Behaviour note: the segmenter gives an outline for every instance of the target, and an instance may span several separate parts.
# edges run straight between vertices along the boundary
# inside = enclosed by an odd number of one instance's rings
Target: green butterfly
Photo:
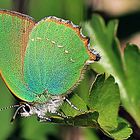
[[[86,67],[90,64],[100,59],[100,55],[94,50],[90,48],[89,39],[83,35],[79,26],[75,25],[69,20],[65,20],[51,16],[43,19],[37,23],[30,17],[13,11],[1,10],[0,13],[0,73],[4,81],[11,92],[15,96],[22,101],[18,107],[13,119],[15,118],[17,112],[19,112],[21,116],[27,117],[35,114],[41,120],[50,121],[49,117],[45,117],[47,113],[57,113],[59,107],[63,102],[65,100],[69,102],[66,98],[66,95],[70,93],[78,84],[83,77],[84,72]]]

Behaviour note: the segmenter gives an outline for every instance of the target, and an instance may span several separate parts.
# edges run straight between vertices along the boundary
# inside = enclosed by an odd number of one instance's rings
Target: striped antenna
[[[1,108],[0,111],[1,111],[13,108],[19,107],[21,105],[12,105],[10,106]]]

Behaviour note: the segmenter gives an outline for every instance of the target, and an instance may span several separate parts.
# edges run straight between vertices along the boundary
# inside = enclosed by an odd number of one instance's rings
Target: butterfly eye
[[[24,111],[29,112],[30,112],[30,105],[29,104],[25,104]]]

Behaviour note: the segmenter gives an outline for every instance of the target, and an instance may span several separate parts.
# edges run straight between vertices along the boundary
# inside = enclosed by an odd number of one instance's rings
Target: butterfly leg
[[[57,110],[56,115],[60,116],[61,118],[68,119],[70,117],[67,116],[62,112],[62,109],[61,112],[58,112]],[[62,112],[62,113],[61,113]]]
[[[64,119],[65,124],[69,125],[69,121],[68,121],[71,117],[70,116],[66,116],[64,112],[60,109],[58,110],[61,112],[56,112],[56,114]]]
[[[73,109],[74,109],[78,111],[83,112],[82,110],[78,108],[73,104],[71,103],[73,102],[69,102],[71,101],[66,98],[65,99],[65,100]]]
[[[38,115],[38,121],[41,122],[51,122],[51,119],[47,117],[40,115]]]

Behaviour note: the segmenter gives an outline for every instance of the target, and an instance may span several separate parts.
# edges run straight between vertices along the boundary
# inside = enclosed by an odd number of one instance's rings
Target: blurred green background
[[[93,13],[96,12],[100,13],[104,18],[107,21],[112,18],[119,18],[120,22],[118,32],[118,36],[120,39],[123,47],[126,42],[130,40],[134,43],[140,42],[140,37],[139,33],[140,29],[140,2],[137,0],[132,1],[128,0],[124,0],[122,4],[118,5],[118,9],[112,8],[121,0],[116,0],[112,2],[108,0],[103,0],[101,3],[97,0],[0,0],[0,8],[3,9],[13,10],[30,15],[32,17],[37,21],[41,20],[43,18],[51,15],[59,17],[73,21],[73,23],[81,25],[82,22],[90,19]],[[93,129],[85,128],[77,128],[65,126],[61,126],[57,124],[47,124],[39,123],[34,117],[28,118],[18,118],[12,125],[9,120],[11,119],[15,109],[8,109],[10,110],[0,111],[0,140],[107,140],[111,139],[106,136],[101,132]],[[17,102],[0,78],[0,108],[15,104]],[[87,87],[85,81],[83,81],[84,85],[79,87],[79,91],[86,91]],[[90,77],[90,71],[88,71],[86,75]],[[129,139],[133,139],[133,135],[132,137]]]

